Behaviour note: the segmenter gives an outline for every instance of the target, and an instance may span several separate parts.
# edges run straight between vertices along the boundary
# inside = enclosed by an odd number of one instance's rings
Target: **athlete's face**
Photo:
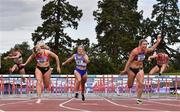
[[[161,56],[165,53],[160,52],[159,55]]]
[[[10,53],[14,56],[16,56],[16,54],[17,54],[15,50],[14,50]]]
[[[43,51],[40,47],[36,47],[35,49],[35,53],[38,54],[42,54],[43,52]]]
[[[84,53],[84,49],[82,47],[78,47],[77,52],[79,55],[83,55]]]
[[[142,50],[146,50],[148,44],[145,40],[144,42],[142,42],[140,46]]]

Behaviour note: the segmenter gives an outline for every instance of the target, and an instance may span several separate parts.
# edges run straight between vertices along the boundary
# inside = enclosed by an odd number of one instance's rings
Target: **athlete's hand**
[[[85,55],[86,53],[86,51],[84,51],[83,50],[82,55]]]
[[[161,39],[161,35],[158,35],[157,38],[157,42],[160,42],[162,38]]]
[[[57,67],[57,72],[60,73],[61,73],[61,71],[60,67]]]
[[[22,67],[26,66],[26,64],[20,64],[20,67]]]
[[[123,75],[127,73],[127,70],[122,70],[124,71],[120,71],[120,75]]]
[[[65,64],[65,62],[63,62],[62,65],[63,67]]]
[[[148,56],[148,61],[151,62],[151,58],[149,57]]]

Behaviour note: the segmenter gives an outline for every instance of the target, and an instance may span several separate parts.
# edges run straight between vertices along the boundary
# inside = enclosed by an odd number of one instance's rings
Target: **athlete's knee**
[[[80,79],[75,80],[78,82],[76,83],[81,83],[82,79],[81,81],[81,77]]]
[[[42,80],[38,79],[37,80],[37,84],[42,84]]]
[[[153,75],[153,73],[151,72],[149,72],[148,75]]]

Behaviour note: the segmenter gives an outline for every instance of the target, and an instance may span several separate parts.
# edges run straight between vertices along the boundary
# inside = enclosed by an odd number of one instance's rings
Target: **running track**
[[[176,111],[180,112],[180,100],[171,99],[149,99],[151,100],[144,99],[144,103],[141,105],[136,104],[136,100],[132,98],[120,99],[121,98],[116,99],[112,99],[101,97],[97,97],[99,96],[92,98],[87,96],[87,98],[85,102],[81,101],[81,99],[77,99],[71,98],[67,99],[57,98],[43,98],[41,103],[39,104],[37,104],[35,103],[36,99],[13,99],[15,100],[9,99],[0,99],[0,112],[13,111],[62,111],[84,111],[88,112],[95,111],[93,112],[102,111],[154,111],[158,112],[163,111],[169,112],[172,111]]]

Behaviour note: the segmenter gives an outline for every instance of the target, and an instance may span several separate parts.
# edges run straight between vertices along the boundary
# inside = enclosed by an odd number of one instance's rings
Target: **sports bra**
[[[45,52],[44,50],[44,53],[42,55],[36,54],[35,58],[37,63],[42,64],[47,63],[45,62],[49,62],[49,57]]]
[[[164,54],[157,54],[156,61],[157,59],[157,64],[161,65],[164,64],[168,62],[168,57]]]
[[[133,60],[136,61],[143,61],[145,58],[145,53],[146,55],[145,51],[143,51],[139,53],[135,56]],[[139,51],[141,49],[138,48],[134,48],[137,49]]]

